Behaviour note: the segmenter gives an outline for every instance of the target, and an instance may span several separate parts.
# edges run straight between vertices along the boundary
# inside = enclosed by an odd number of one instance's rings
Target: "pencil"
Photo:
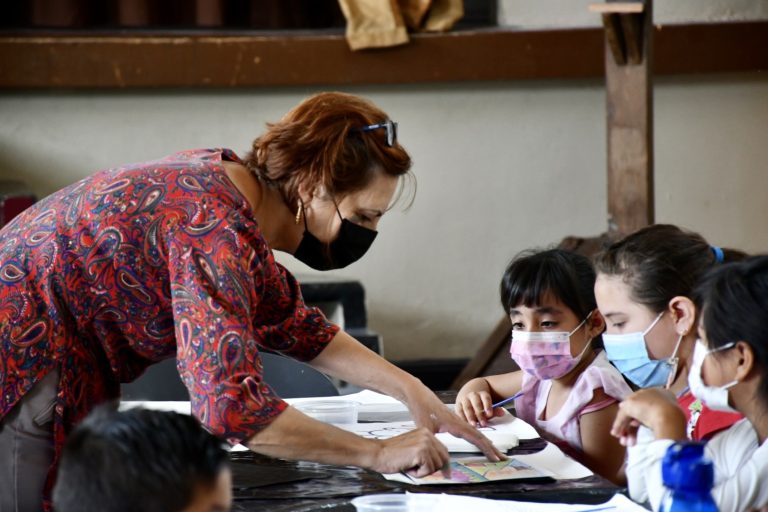
[[[492,409],[506,405],[506,404],[515,400],[523,395],[523,394],[522,390],[514,395],[508,398],[502,400],[496,403],[492,404]]]

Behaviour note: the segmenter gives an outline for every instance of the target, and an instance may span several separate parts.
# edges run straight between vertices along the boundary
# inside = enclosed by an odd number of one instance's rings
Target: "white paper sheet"
[[[405,421],[403,422],[338,424],[335,426],[370,439],[388,439],[415,429],[414,421]],[[506,430],[495,430],[491,427],[479,430],[500,450],[505,451],[518,446],[518,436],[513,432]],[[473,453],[481,451],[476,447],[464,439],[455,437],[448,433],[439,433],[435,436],[442,442],[451,453]]]
[[[520,439],[535,439],[539,437],[534,428],[523,421],[507,413],[505,416],[493,419],[488,427],[478,428],[499,450],[506,451],[517,446]],[[404,421],[400,422],[360,423],[337,426],[346,430],[368,438],[387,439],[405,433],[414,429],[415,425],[413,421]],[[442,442],[451,453],[475,453],[481,451],[469,442],[448,433],[439,433],[435,436]]]
[[[500,448],[505,451],[510,448],[517,446],[517,441],[521,439],[536,439],[540,437],[533,427],[522,420],[508,413],[503,416],[492,419],[487,427],[480,427],[480,431]],[[337,425],[346,430],[371,438],[386,439],[409,431],[415,428],[414,421],[361,423],[346,425]],[[479,452],[477,448],[462,439],[456,438],[450,434],[438,432],[437,437],[453,452]]]
[[[648,512],[645,508],[633,502],[624,495],[617,494],[605,503],[593,505],[578,505],[559,503],[539,503],[505,500],[497,500],[457,495],[443,494],[407,493],[408,510],[415,512],[438,510],[442,512],[465,512],[469,510],[480,510],[484,512],[590,512],[599,510],[603,512]]]
[[[384,422],[407,421],[412,419],[409,410],[404,404],[393,398],[383,394],[368,390],[364,390],[360,392],[336,397],[322,397],[322,401],[352,401],[358,403],[358,413],[359,421],[364,422]],[[321,398],[293,398],[284,400],[292,405],[300,404],[309,401],[317,400]]]
[[[337,396],[322,397],[322,400],[345,400],[354,401],[364,405],[393,404],[399,405],[402,409],[407,410],[406,406],[394,398],[371,390],[364,390],[357,393],[345,395]],[[307,401],[318,400],[318,397],[312,397],[308,398],[294,398],[284,399],[287,403],[292,404]]]
[[[546,448],[540,452],[524,455],[515,455],[516,458],[533,466],[542,470],[548,471],[553,474],[555,479],[575,479],[587,477],[593,475],[593,472],[575,460],[567,456],[555,445],[548,442]]]

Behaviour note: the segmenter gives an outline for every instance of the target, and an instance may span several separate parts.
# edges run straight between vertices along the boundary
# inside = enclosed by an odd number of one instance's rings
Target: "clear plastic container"
[[[294,407],[303,413],[319,421],[335,424],[342,424],[357,423],[359,402],[343,400],[312,400],[294,404]]]
[[[357,497],[350,501],[355,507],[358,512],[408,512],[412,510],[409,506],[409,500],[407,494],[374,494]]]

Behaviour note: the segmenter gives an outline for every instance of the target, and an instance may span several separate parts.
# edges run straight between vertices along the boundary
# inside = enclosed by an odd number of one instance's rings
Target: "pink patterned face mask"
[[[571,355],[570,346],[570,336],[580,329],[590,316],[586,317],[572,332],[537,332],[513,330],[510,351],[511,357],[520,367],[525,372],[541,380],[557,379],[567,374],[577,365],[591,344],[587,342],[581,353],[575,357]]]

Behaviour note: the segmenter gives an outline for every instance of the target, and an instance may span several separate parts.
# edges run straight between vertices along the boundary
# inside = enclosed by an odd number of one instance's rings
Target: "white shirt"
[[[748,420],[743,419],[711,439],[705,449],[705,454],[713,461],[715,478],[712,495],[719,509],[723,511],[736,512],[746,511],[768,505],[768,440],[759,446],[757,433]],[[655,440],[645,433],[638,436],[638,443],[628,449],[627,472],[629,492],[633,500],[641,502],[649,501],[653,509],[658,511],[666,491],[662,481],[662,461],[668,447],[674,443],[670,440]]]

